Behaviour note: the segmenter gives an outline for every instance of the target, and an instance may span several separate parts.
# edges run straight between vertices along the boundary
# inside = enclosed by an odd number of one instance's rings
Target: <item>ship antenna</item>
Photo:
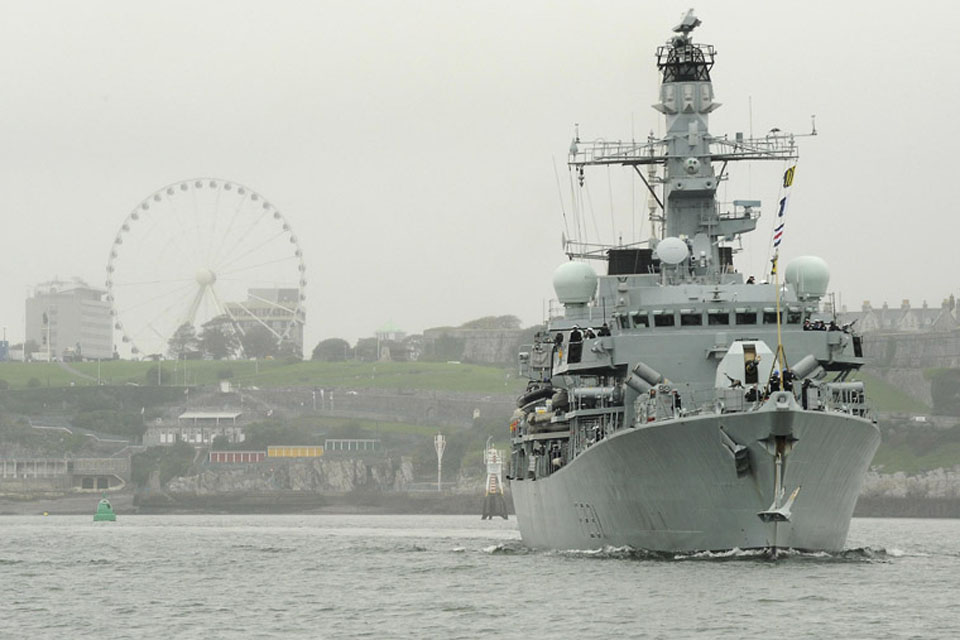
[[[569,237],[569,230],[568,223],[563,200],[562,190],[559,178],[559,175],[556,163],[555,156],[553,162],[556,182],[558,190],[558,197],[560,204],[561,211],[564,228],[564,234],[565,238]],[[564,248],[566,248],[566,241],[564,241]]]

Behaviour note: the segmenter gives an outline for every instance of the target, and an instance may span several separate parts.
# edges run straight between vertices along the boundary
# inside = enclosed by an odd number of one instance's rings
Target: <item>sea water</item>
[[[838,554],[785,554],[775,559],[760,553],[665,555],[626,549],[579,550],[560,552],[529,551],[521,545],[514,520],[481,521],[477,516],[373,516],[347,515],[219,516],[120,516],[116,523],[95,523],[87,516],[0,516],[0,637],[12,638],[676,638],[960,638],[960,520],[854,519],[846,552]]]

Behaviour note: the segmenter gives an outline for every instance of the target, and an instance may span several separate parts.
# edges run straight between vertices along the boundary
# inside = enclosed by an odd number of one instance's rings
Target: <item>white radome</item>
[[[816,256],[801,256],[790,261],[787,265],[785,271],[785,281],[794,286],[797,294],[801,299],[822,298],[826,293],[830,278],[829,267],[825,260]]]
[[[688,257],[689,251],[686,242],[676,237],[669,237],[663,239],[658,243],[655,251],[657,256],[662,263],[673,265],[679,264]]]
[[[555,271],[553,277],[554,290],[560,303],[565,304],[586,304],[594,297],[598,281],[598,277],[594,269],[586,263],[570,261],[559,266]]]

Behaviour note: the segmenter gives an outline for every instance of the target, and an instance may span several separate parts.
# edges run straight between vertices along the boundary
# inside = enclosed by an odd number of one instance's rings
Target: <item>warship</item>
[[[861,338],[851,326],[839,326],[827,292],[830,270],[823,259],[805,255],[779,267],[779,248],[798,156],[797,136],[774,129],[763,137],[712,135],[707,116],[718,107],[710,78],[716,52],[713,46],[694,43],[691,33],[701,22],[690,10],[655,54],[661,80],[657,110],[665,116],[665,136],[637,141],[573,140],[568,159],[574,187],[591,167],[623,166],[634,172],[647,188],[654,231],[649,240],[608,246],[564,239],[568,259],[552,275],[558,306],[532,344],[520,347],[519,370],[529,381],[510,423],[511,448],[508,476],[522,539],[531,548],[578,549],[621,547],[664,552],[790,549],[833,552],[842,550],[864,476],[881,438],[866,406],[863,385],[852,376],[864,363]],[[769,276],[758,281],[736,270],[733,257],[742,250],[741,236],[757,229],[761,202],[753,200],[718,201],[717,192],[731,162],[777,160],[784,168],[770,250],[773,254]],[[606,262],[606,275],[598,275],[590,261]]]

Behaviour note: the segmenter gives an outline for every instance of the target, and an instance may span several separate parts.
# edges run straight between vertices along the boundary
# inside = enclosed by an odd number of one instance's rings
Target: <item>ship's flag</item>
[[[796,164],[785,171],[784,175],[783,184],[783,188],[789,188],[792,184],[795,174]]]
[[[781,198],[779,202],[778,213],[778,217],[782,218],[783,217],[787,207],[789,198],[789,194]]]
[[[778,215],[777,225],[774,230],[773,237],[773,248],[778,249],[783,238],[785,225],[784,218],[789,202],[791,188],[795,177],[796,165],[793,165],[786,170],[783,176],[782,189],[783,194],[778,203]]]

